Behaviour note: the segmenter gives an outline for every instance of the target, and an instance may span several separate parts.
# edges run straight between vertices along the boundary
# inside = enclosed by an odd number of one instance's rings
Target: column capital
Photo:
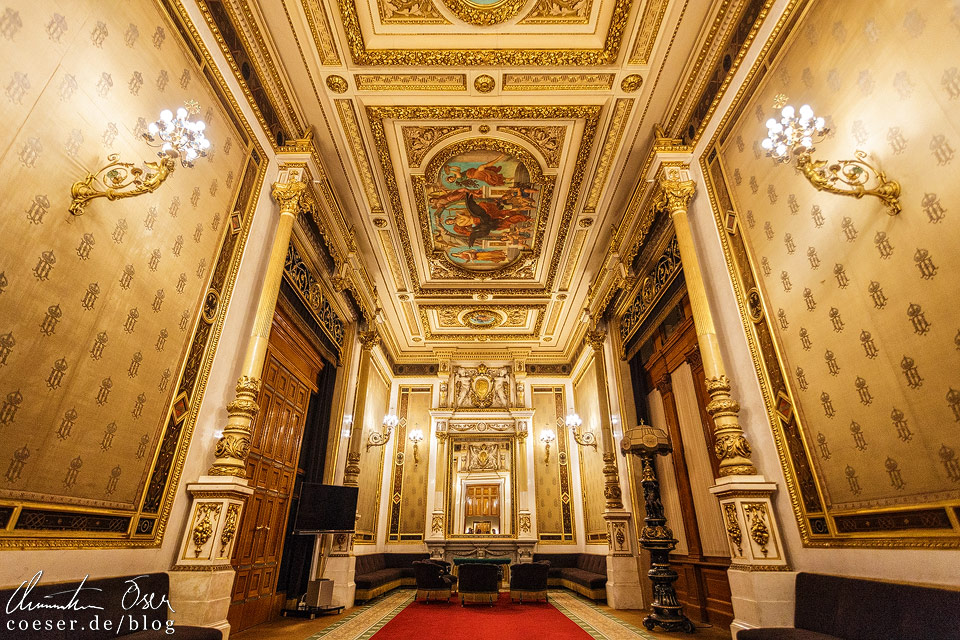
[[[672,215],[677,212],[681,211],[685,212],[696,191],[695,183],[690,177],[689,169],[677,167],[666,167],[658,177],[658,192],[655,197],[655,207],[664,208]]]
[[[602,351],[607,334],[605,330],[599,329],[589,330],[589,328],[585,334],[585,341],[597,352]]]
[[[362,351],[370,352],[381,343],[381,338],[376,329],[366,331],[362,331],[358,332],[358,338],[361,344]]]
[[[278,182],[273,183],[271,193],[274,199],[279,203],[282,214],[288,214],[295,215],[299,207],[300,199],[307,186],[305,182],[298,181]]]

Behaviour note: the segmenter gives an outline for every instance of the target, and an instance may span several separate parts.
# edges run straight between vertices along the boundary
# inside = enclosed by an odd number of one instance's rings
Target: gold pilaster
[[[604,494],[606,501],[606,510],[623,509],[622,496],[616,459],[616,454],[613,435],[608,393],[608,385],[603,348],[606,337],[606,331],[597,328],[586,331],[585,340],[594,351],[595,366],[597,371],[596,379],[597,383],[597,393],[600,409],[602,460],[604,464],[602,471],[605,479]]]
[[[272,185],[272,195],[280,206],[280,214],[267,268],[261,289],[253,329],[248,344],[241,375],[237,384],[235,399],[226,406],[230,417],[215,450],[216,461],[207,473],[212,476],[225,476],[246,477],[245,463],[250,444],[251,426],[259,410],[256,400],[260,386],[260,378],[265,358],[272,321],[280,288],[284,265],[292,231],[299,207],[301,194],[306,190],[306,183],[299,180],[299,174],[290,173],[287,181],[278,181]]]
[[[361,347],[361,351],[352,424],[344,476],[344,485],[357,487],[360,470],[359,462],[361,457],[360,448],[363,433],[363,423],[366,400],[366,390],[369,374],[373,349],[380,344],[381,338],[375,329],[367,331],[358,331],[358,337]]]
[[[756,475],[757,471],[750,460],[751,448],[738,421],[739,405],[732,397],[730,383],[726,375],[699,263],[695,250],[687,212],[688,206],[695,193],[695,182],[690,179],[689,168],[685,165],[663,167],[658,178],[658,191],[654,206],[667,210],[674,224],[684,275],[706,379],[706,387],[711,399],[705,409],[714,421],[715,453],[720,461],[719,466],[720,476]]]

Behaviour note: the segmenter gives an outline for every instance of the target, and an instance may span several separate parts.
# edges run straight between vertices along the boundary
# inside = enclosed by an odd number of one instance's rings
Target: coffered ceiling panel
[[[683,0],[276,0],[200,0],[223,4],[227,9],[209,18],[221,34],[237,34],[221,47],[234,61],[236,78],[247,86],[254,109],[279,113],[269,133],[278,140],[307,135],[323,163],[333,209],[342,213],[345,229],[331,229],[350,250],[349,269],[337,269],[338,281],[354,280],[378,319],[385,349],[398,365],[432,359],[435,348],[464,354],[525,352],[541,362],[567,362],[581,345],[583,308],[598,301],[595,278],[620,264],[610,247],[611,231],[636,214],[632,194],[652,141],[652,127],[676,109],[677,87],[696,74],[696,52],[723,30],[710,29],[728,5],[746,0],[693,3]]]

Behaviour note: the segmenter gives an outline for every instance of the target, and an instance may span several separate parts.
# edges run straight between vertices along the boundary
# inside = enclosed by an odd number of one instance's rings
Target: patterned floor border
[[[595,640],[656,640],[654,636],[598,607],[594,602],[570,591],[562,590],[549,590],[549,602]],[[414,600],[415,590],[397,590],[380,597],[360,607],[355,611],[337,622],[310,636],[305,640],[368,640]]]
[[[397,615],[413,601],[415,594],[415,590],[395,590],[360,607],[354,612],[317,633],[310,636],[305,640],[313,640],[322,638],[326,640],[368,640],[387,623]]]
[[[563,614],[579,626],[595,640],[656,640],[654,636],[600,608],[592,601],[572,592],[565,590],[549,590],[549,601]]]

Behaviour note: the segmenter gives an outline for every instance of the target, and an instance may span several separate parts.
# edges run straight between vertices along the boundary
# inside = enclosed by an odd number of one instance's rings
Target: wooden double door
[[[261,409],[253,425],[250,451],[247,461],[247,478],[254,492],[248,499],[242,516],[232,560],[236,573],[228,619],[234,632],[271,620],[279,615],[285,595],[276,591],[286,529],[310,399],[317,390],[318,375],[324,365],[319,355],[279,309],[274,318],[257,402]]]
[[[686,615],[695,621],[726,629],[733,620],[733,612],[727,570],[729,564],[728,545],[718,504],[707,489],[719,475],[718,461],[713,453],[712,421],[705,410],[708,400],[704,373],[688,298],[684,295],[675,308],[652,334],[636,356],[641,358],[646,390],[650,390],[651,403],[657,400],[653,390],[658,391],[660,407],[651,413],[661,415],[673,446],[670,462],[660,467],[661,494],[674,535],[679,539],[678,550],[670,556],[671,565],[679,576],[675,588]],[[668,513],[672,504],[675,513]]]

